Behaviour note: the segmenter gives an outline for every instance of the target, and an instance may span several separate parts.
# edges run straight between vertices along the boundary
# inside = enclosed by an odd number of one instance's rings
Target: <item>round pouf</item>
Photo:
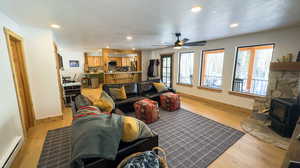
[[[175,111],[179,109],[180,109],[180,96],[177,94],[170,92],[166,92],[168,93],[161,94],[160,97],[160,104],[162,109],[169,111]]]

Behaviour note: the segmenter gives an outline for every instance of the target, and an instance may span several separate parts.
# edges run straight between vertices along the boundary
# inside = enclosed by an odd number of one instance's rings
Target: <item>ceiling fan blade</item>
[[[185,43],[184,46],[202,46],[206,45],[207,42],[205,41],[197,41],[195,42]]]
[[[167,44],[153,44],[155,45],[151,45],[154,46],[171,46]]]
[[[190,40],[187,38],[182,39],[184,40],[180,40],[183,41],[185,43]]]

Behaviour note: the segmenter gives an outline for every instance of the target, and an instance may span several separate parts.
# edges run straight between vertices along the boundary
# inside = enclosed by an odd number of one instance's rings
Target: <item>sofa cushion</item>
[[[123,142],[132,142],[138,139],[143,138],[147,138],[153,136],[153,134],[150,128],[143,122],[135,118],[126,116],[123,116],[123,125],[122,134],[122,138],[121,138]]]
[[[168,89],[165,85],[164,83],[158,82],[160,83],[153,82],[153,85],[157,91],[157,92],[161,92],[169,90]]]
[[[132,97],[125,100],[117,101],[115,103],[116,105],[120,105],[128,103],[133,103],[144,98],[145,97],[137,96],[136,97]]]
[[[109,88],[110,92],[111,95],[114,100],[123,100],[127,99],[126,92],[124,86],[123,86],[119,88]]]
[[[144,95],[145,97],[150,98],[150,99],[155,97],[159,97],[162,93],[161,92],[159,93],[149,93]]]
[[[150,82],[146,81],[148,82],[143,82],[139,83],[139,91],[141,95],[148,94],[146,93],[154,92],[155,94],[156,90],[153,85],[152,82]]]
[[[137,83],[126,83],[122,84],[107,84],[103,85],[103,90],[107,92],[110,96],[112,96],[110,92],[110,88],[122,88],[120,87],[124,86],[126,93],[127,97],[131,97],[138,96],[139,92],[138,94],[138,90]]]
[[[93,105],[99,107],[102,111],[106,112],[110,112],[115,108],[115,104],[111,97],[104,91],[101,94],[101,95],[99,99],[95,101]]]

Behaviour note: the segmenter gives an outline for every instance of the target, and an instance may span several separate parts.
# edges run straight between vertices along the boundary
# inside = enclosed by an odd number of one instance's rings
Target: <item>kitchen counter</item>
[[[142,73],[141,71],[132,71],[130,72],[106,72],[105,74],[105,78],[104,83],[109,84],[128,83],[138,82],[141,81],[141,77]]]
[[[107,72],[104,74],[118,74],[131,73],[143,73],[140,71],[129,71],[127,72]]]

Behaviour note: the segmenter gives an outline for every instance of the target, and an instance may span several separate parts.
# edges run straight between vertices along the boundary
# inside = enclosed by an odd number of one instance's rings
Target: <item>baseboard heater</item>
[[[22,137],[18,137],[15,141],[16,141],[15,145],[12,147],[10,148],[14,148],[13,149],[9,155],[8,156],[6,160],[5,159],[3,166],[2,164],[2,168],[10,168],[13,161],[15,157],[21,148],[23,143],[23,139]]]

